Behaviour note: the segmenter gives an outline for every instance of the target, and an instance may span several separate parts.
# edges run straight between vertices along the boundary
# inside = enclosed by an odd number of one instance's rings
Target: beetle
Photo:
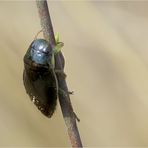
[[[26,91],[26,92],[29,96],[31,100],[41,112],[42,113],[46,116],[50,118],[53,114],[56,108],[58,92],[57,80],[56,79],[54,71],[54,53],[52,52],[58,52],[63,45],[60,41],[59,44],[57,42],[57,46],[53,51],[51,45],[44,39],[35,39],[31,44],[28,49],[24,57],[24,65],[23,80]]]

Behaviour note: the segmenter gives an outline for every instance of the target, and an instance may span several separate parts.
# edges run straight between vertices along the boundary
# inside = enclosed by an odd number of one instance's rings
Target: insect
[[[58,50],[64,45],[62,44],[56,44],[58,45],[53,51],[51,46],[46,40],[42,39],[35,39],[31,44],[28,49],[24,57],[24,65],[23,80],[26,91],[32,101],[42,113],[46,116],[50,118],[53,114],[55,110],[57,102],[58,91],[57,82],[54,71],[54,53],[52,52],[58,52]]]

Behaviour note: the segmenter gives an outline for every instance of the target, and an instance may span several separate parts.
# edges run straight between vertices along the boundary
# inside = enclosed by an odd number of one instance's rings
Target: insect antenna
[[[34,38],[34,40],[36,40],[38,36],[42,31],[43,33],[43,30],[39,30],[41,31],[38,31]]]

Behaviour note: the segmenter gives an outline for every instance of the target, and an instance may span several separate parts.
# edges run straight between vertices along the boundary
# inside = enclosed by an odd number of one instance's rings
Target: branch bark
[[[82,143],[81,140],[77,126],[76,121],[76,116],[74,112],[73,111],[73,107],[72,107],[69,95],[68,90],[67,84],[64,77],[59,74],[58,76],[57,74],[58,85],[61,90],[63,90],[65,95],[62,94],[64,93],[59,93],[59,100],[63,116],[67,127],[68,133],[71,143],[72,147],[82,147]],[[39,14],[41,25],[43,32],[44,38],[51,44],[52,48],[54,47],[56,43],[55,40],[54,33],[50,16],[48,8],[47,1],[45,0],[36,0],[36,2]],[[64,58],[61,52],[55,55],[55,66],[56,70],[60,70],[64,71]]]

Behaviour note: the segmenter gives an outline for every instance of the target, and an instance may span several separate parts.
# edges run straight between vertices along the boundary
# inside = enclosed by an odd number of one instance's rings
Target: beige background
[[[113,146],[131,146],[148,146],[148,57],[148,2],[128,2],[78,1],[49,1],[49,5],[55,30],[60,33],[61,39],[65,44],[63,51],[66,61],[66,65],[65,70],[68,76],[67,80],[70,90],[74,90],[75,94],[71,98],[75,111],[78,115],[81,121],[78,125],[81,135],[82,140],[84,145],[90,147]],[[59,105],[52,119],[45,118],[36,108],[29,99],[25,92],[22,81],[23,65],[23,57],[29,45],[40,28],[40,24],[35,2],[33,1],[8,1],[6,2],[0,1],[0,77],[0,146],[27,147],[39,146],[41,147],[46,146],[50,147],[57,146],[70,146],[69,141]]]

